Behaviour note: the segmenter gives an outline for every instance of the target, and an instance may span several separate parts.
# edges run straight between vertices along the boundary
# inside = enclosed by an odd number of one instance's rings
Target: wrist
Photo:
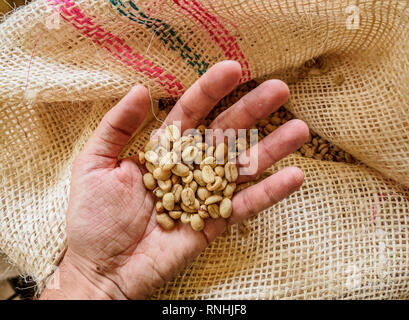
[[[97,272],[98,268],[91,263],[83,259],[76,257],[68,250],[59,266],[51,277],[47,284],[45,289],[40,298],[46,300],[114,300],[127,299],[118,286],[113,281]]]

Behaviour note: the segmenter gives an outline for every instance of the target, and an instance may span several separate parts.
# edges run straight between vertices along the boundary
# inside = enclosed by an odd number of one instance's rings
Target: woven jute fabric
[[[213,64],[224,59],[235,59],[243,65],[242,83],[251,79],[277,77],[289,83],[292,97],[286,107],[316,132],[362,162],[359,166],[320,161],[292,156],[280,162],[273,170],[289,165],[298,165],[306,171],[306,181],[300,192],[250,220],[251,232],[245,237],[235,229],[219,239],[174,280],[155,293],[154,298],[400,298],[408,296],[409,155],[408,123],[409,95],[409,2],[396,0],[327,1],[321,0],[193,1],[187,0],[140,1],[95,0],[37,0],[8,16],[0,25],[0,127],[1,159],[0,248],[20,271],[33,276],[41,289],[65,251],[65,218],[72,162],[103,116],[134,84],[140,83],[148,86],[154,100],[178,97]],[[300,76],[300,68],[309,60],[317,57],[326,62],[326,73]],[[153,121],[133,139],[123,156],[133,154],[147,139],[149,132],[159,123]],[[334,81],[342,75],[344,82]]]
[[[7,258],[0,250],[0,281],[16,276],[18,273],[16,269],[9,263]]]

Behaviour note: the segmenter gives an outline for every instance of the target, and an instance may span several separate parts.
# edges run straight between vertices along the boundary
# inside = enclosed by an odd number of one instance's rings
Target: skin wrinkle
[[[245,101],[249,99],[247,96],[247,98],[243,97],[242,100],[242,105],[240,109],[240,113],[244,113],[245,115],[243,116],[247,116],[250,120],[251,118],[251,122],[254,123],[258,122],[262,117],[260,119],[253,114],[254,110],[257,110],[257,108],[252,109],[252,113],[249,109],[250,104],[247,104],[249,103]]]
[[[289,94],[287,85],[286,85],[280,81],[274,80],[269,80],[264,82],[259,86],[236,102],[233,106],[222,112],[212,124],[211,127],[218,127],[224,129],[229,128],[236,125],[231,123],[231,120],[240,119],[240,124],[243,124],[243,119],[244,119],[248,127],[255,124],[260,120],[276,110],[281,106],[281,103],[277,103],[277,100],[282,101],[286,100]],[[278,94],[274,89],[275,83],[279,83],[285,86],[286,90]],[[258,107],[254,107],[256,103]],[[230,119],[229,122],[225,119]],[[234,129],[237,131],[238,127]]]
[[[179,104],[181,110],[186,118],[188,118],[193,119],[197,124],[200,120],[200,116],[199,118],[194,111],[189,108],[191,107],[187,107],[187,105],[182,102],[182,98],[177,104]],[[175,106],[176,108],[176,105]]]
[[[209,92],[208,78],[204,78],[203,81],[198,81],[197,83],[200,90],[203,95],[209,100],[211,104],[215,104],[221,99],[217,97],[221,95],[216,95],[216,97],[214,97],[212,93],[211,95]],[[237,83],[238,85],[238,82]],[[201,119],[200,120],[201,122]]]
[[[100,288],[100,283],[98,282],[95,283],[95,282],[92,277],[90,277],[86,276],[82,270],[75,265],[73,265],[73,268],[84,277],[97,288],[104,294],[108,295],[108,296],[112,301],[113,297],[110,294],[105,292],[106,291]]]
[[[272,187],[273,187],[272,185],[267,183],[263,183],[263,189],[265,194],[269,200],[269,202],[273,205],[277,203],[278,201],[279,200],[274,197],[274,193]]]
[[[117,127],[112,124],[110,120],[106,119],[105,123],[114,131],[123,135],[124,137],[124,139],[129,139],[130,135],[131,137],[133,133],[133,131],[129,131],[129,132],[124,129]]]
[[[128,234],[128,230],[127,228],[123,228],[121,224],[121,221],[117,219],[117,217],[111,215],[107,209],[106,210],[106,207],[102,209],[102,213],[103,212],[109,216],[115,224],[114,226],[117,226],[121,231],[125,233],[125,235],[129,237],[129,239],[132,239],[132,235]],[[115,238],[109,238],[109,243],[112,243],[112,241],[117,241],[117,239]],[[91,207],[92,209],[93,199],[91,198],[86,199],[90,201],[88,202],[91,203]],[[147,197],[144,197],[144,201],[141,206],[142,208],[145,204],[145,200],[146,202]],[[99,250],[103,252],[107,248],[103,248]],[[123,192],[119,190],[117,194],[121,194]],[[134,219],[138,219],[139,217],[136,215],[134,218]],[[115,189],[116,187],[117,189],[116,185],[111,186]],[[125,188],[125,191],[129,190]],[[138,208],[136,211],[137,211],[140,209]],[[90,208],[86,209],[89,210],[89,209]],[[122,252],[118,253],[121,254],[121,253]]]
[[[271,165],[273,165],[279,161],[279,158],[276,157],[277,151],[267,146],[267,140],[263,139],[259,144],[259,151],[260,153],[260,149],[267,154],[268,159],[271,161]],[[281,150],[281,149],[278,145],[277,149]],[[278,136],[276,140],[280,140],[278,138]],[[287,143],[289,142],[287,141],[286,141]]]
[[[114,298],[106,289],[102,289],[100,285],[103,282],[97,281],[96,281],[91,277],[81,270],[77,265],[73,264],[72,266],[78,273],[84,277],[96,288],[103,294],[107,295],[112,301]],[[127,297],[118,285],[113,281],[111,281],[114,286],[120,291],[123,296],[127,298]],[[104,278],[106,278],[106,276],[98,271],[97,267],[95,267],[95,272]],[[110,281],[109,277],[107,279]]]
[[[140,256],[145,257],[148,261],[150,268],[148,266],[148,269],[152,271],[151,277],[147,276],[149,275],[142,274],[141,276],[142,276],[146,279],[151,280],[155,280],[154,274],[155,274],[160,277],[158,278],[161,280],[157,280],[154,282],[157,282],[156,287],[159,287],[161,283],[166,283],[167,281],[166,277],[165,277],[157,270],[155,260],[153,259],[148,255],[142,252],[141,252],[136,255],[136,256]],[[149,292],[149,286],[148,284],[146,285],[147,289],[146,292]],[[148,293],[144,295],[146,296],[150,295]],[[147,283],[151,282],[149,281],[147,281]]]
[[[106,152],[101,154],[99,154],[96,153],[96,149],[93,153],[95,155],[101,156],[106,158],[113,159],[117,160],[117,157],[110,154],[107,152],[111,152],[114,147],[119,149],[118,150],[122,149],[122,148],[121,144],[117,143],[106,138],[102,135],[101,135],[97,138],[103,141],[99,144],[103,145],[106,144],[105,149],[101,150]]]
[[[257,92],[262,90],[266,83],[266,81],[262,84],[249,94],[250,96],[245,95],[239,100],[236,113],[240,113],[245,112],[247,117],[251,119],[252,124],[256,123],[272,112],[272,110],[278,108],[269,100],[273,100],[271,94],[263,96]],[[254,108],[254,101],[255,97],[258,101],[260,98],[264,99],[258,102],[258,108]],[[272,109],[271,106],[275,106]]]
[[[120,167],[121,171],[115,171],[114,173],[117,177],[120,182],[125,185],[127,190],[133,190],[136,185],[141,182],[142,178],[141,174],[139,172],[136,176],[131,179],[128,180],[123,171],[124,169],[121,165]]]
[[[115,269],[121,268],[127,264],[131,258],[134,258],[135,256],[136,255],[132,254],[127,257],[122,264],[119,264],[115,266]],[[133,246],[137,247],[140,242],[139,240],[135,245],[132,245],[125,249],[124,251],[117,254],[114,256],[116,257],[119,255],[125,255],[126,257],[126,254],[123,254],[127,251],[133,251],[129,249]],[[141,206],[142,207],[144,207],[146,202],[147,197],[144,197],[144,201]],[[149,224],[147,222],[145,229],[142,233],[144,235]],[[121,278],[122,283],[126,283],[128,282],[122,279]],[[145,237],[145,238],[149,236],[149,232]],[[125,296],[129,299],[127,295],[124,293]],[[137,217],[139,216],[135,216],[135,219],[139,218]],[[149,220],[154,216],[152,214],[151,217]],[[160,275],[159,272],[158,275]],[[142,238],[141,240],[143,240]],[[126,287],[125,285],[124,287]]]
[[[135,259],[139,261],[140,264],[141,260],[142,259],[136,259],[136,257],[141,256],[147,258],[149,262],[151,267],[148,267],[148,270],[153,270],[160,278],[163,283],[167,282],[166,281],[166,279],[156,268],[155,259],[154,259],[147,254],[143,252],[141,252],[135,251],[137,252],[133,252],[131,256],[129,256],[129,259]],[[122,279],[121,277],[121,282],[123,283],[125,287],[127,287],[128,279]],[[148,234],[151,234],[158,226],[156,225],[152,231]],[[143,277],[149,279],[147,275],[143,274],[142,275]],[[141,241],[144,241],[144,239],[149,239],[149,236],[147,236]],[[153,275],[151,278],[154,279]],[[138,282],[139,284],[142,282]]]
[[[196,116],[196,112],[195,112],[188,107],[183,101],[181,98],[178,102],[182,111],[187,118],[190,118],[194,120],[196,124],[201,122],[202,118],[207,115],[204,115]],[[203,79],[202,81],[198,81],[197,83],[199,88],[201,92],[206,98],[210,100],[211,104],[216,104],[219,99],[215,98],[207,92],[207,88],[205,91],[205,86],[200,82],[204,82],[207,81]],[[211,111],[209,110],[208,114]]]
[[[244,193],[241,199],[246,209],[246,212],[250,214],[249,215],[250,217],[255,215],[257,213],[254,210],[254,206],[252,204],[252,200],[250,198],[250,193]]]
[[[251,175],[240,176],[238,181],[241,182],[249,181],[253,179],[266,169],[280,160],[283,156],[287,156],[289,152],[282,154],[283,150],[298,149],[308,138],[308,129],[307,127],[302,130],[298,129],[302,123],[305,127],[305,124],[301,121],[296,119],[288,122],[258,143],[258,156],[266,154],[267,163],[264,161],[265,164],[259,162],[259,166],[257,172]],[[248,164],[243,162],[243,156],[246,159],[256,156],[249,148],[245,155],[239,156],[237,164],[239,168],[248,166]],[[297,128],[299,132],[304,134],[295,137],[288,134],[288,131],[296,129]],[[287,147],[291,145],[291,149]]]

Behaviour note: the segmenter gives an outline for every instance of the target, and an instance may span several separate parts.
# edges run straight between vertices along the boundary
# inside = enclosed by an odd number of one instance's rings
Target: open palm
[[[68,248],[65,257],[80,270],[89,278],[94,274],[115,285],[122,298],[136,299],[149,297],[155,289],[168,281],[189,264],[218,236],[223,233],[227,225],[237,223],[283,199],[300,187],[303,180],[303,172],[297,168],[286,168],[255,185],[236,194],[233,199],[233,213],[229,219],[208,219],[204,230],[200,232],[193,231],[191,227],[178,223],[176,228],[171,231],[165,231],[156,223],[153,196],[143,185],[141,167],[132,159],[118,160],[119,155],[131,136],[142,122],[150,106],[150,101],[147,90],[142,86],[136,86],[112,109],[105,116],[91,138],[74,163],[67,219],[67,239]],[[192,86],[180,99],[165,120],[165,124],[181,121],[182,131],[195,127],[205,118],[218,101],[230,92],[239,82],[241,75],[240,65],[232,61],[225,61],[215,65]],[[229,129],[249,128],[284,104],[288,98],[288,88],[282,81],[271,80],[263,83],[214,120],[210,128]],[[276,162],[301,146],[308,139],[308,128],[301,120],[294,120],[287,123],[261,141],[258,146],[258,173],[262,172]],[[255,176],[240,176],[239,182],[248,181]]]

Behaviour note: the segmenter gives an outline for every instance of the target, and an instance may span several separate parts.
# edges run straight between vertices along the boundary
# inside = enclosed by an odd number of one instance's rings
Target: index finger
[[[216,64],[212,67],[187,90],[177,102],[165,120],[163,127],[171,124],[175,121],[180,121],[182,134],[186,129],[195,128],[209,114],[212,109],[220,100],[234,89],[239,83],[241,76],[241,65],[237,62],[228,60]]]

